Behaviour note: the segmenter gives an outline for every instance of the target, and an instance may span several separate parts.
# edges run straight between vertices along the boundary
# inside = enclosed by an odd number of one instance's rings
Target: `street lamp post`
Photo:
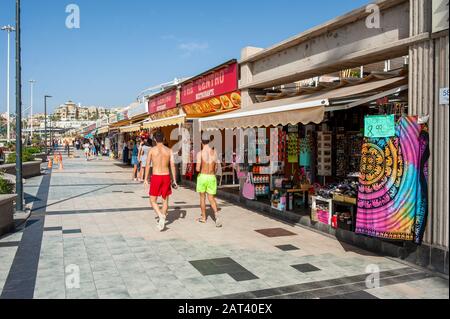
[[[50,117],[50,143],[52,152],[54,152],[53,137],[53,127],[54,119],[52,114]]]
[[[6,31],[8,36],[7,39],[7,92],[7,114],[6,118],[7,122],[7,142],[10,142],[11,135],[10,132],[10,83],[10,34],[15,31],[15,28],[9,25],[1,27],[1,30]]]
[[[45,135],[44,133],[45,139],[45,150],[46,154],[48,154],[47,141],[48,143],[47,126],[47,100],[48,98],[52,98],[52,96],[46,95],[44,97],[44,109],[45,115],[44,119],[45,127]]]
[[[30,102],[30,110],[31,108],[30,115],[30,138],[32,144],[33,132],[33,92],[34,84],[37,82],[34,80],[29,80],[31,93]]]
[[[16,69],[16,194],[17,192],[16,209],[18,211],[23,211],[23,202],[24,198],[23,193],[22,166],[22,116],[21,75],[21,32],[20,28],[21,20],[21,0],[16,0]]]

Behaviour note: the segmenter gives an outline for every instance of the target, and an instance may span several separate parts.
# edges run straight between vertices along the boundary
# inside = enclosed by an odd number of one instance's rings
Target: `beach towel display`
[[[298,163],[299,156],[300,152],[300,148],[298,134],[296,133],[289,133],[288,136],[287,146],[288,158],[288,162],[291,163]]]
[[[395,137],[365,138],[362,150],[356,231],[358,233],[385,239],[412,241],[420,242],[425,224],[427,212],[427,175],[426,170],[429,153],[427,135],[423,132],[424,126],[417,123],[417,117],[402,117],[396,126]]]
[[[299,161],[299,165],[305,167],[311,167],[311,162],[312,152],[313,146],[312,148],[313,142],[311,136],[309,136],[304,138],[300,139],[300,148]]]

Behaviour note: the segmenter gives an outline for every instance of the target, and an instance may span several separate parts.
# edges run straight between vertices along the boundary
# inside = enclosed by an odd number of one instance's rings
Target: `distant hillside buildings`
[[[60,121],[95,121],[109,115],[110,110],[104,107],[94,107],[96,106],[88,107],[83,107],[72,102],[73,101],[69,101],[56,108],[53,114],[55,120]]]

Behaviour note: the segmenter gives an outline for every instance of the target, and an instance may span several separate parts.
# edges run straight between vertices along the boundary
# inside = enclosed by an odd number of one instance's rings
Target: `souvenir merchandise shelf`
[[[251,174],[253,175],[252,180],[252,182],[255,187],[255,196],[258,197],[265,197],[270,195],[270,187],[271,177],[270,175],[262,174]]]
[[[256,197],[264,197],[268,196],[270,198],[273,183],[273,179],[278,176],[281,170],[281,164],[277,162],[274,166],[273,163],[258,163],[258,159],[256,163],[250,165],[252,173],[253,179],[252,177],[252,182],[256,189]]]
[[[255,187],[255,197],[270,197],[270,187],[272,178],[270,173],[271,171],[270,163],[268,164],[256,163],[251,165],[252,177],[252,183]]]
[[[318,132],[318,138],[317,143],[318,143],[317,166],[318,172],[317,172],[319,176],[332,176],[332,132]]]
[[[354,231],[356,223],[356,216],[357,208],[356,204],[342,201],[333,200],[332,204],[334,215],[338,215],[340,216],[337,216],[338,224],[338,228],[343,229],[350,231]],[[349,214],[351,218],[340,218],[341,216],[339,215],[347,215]],[[344,210],[341,208],[345,207],[346,209]],[[348,223],[348,220],[350,220],[350,223]]]
[[[348,154],[348,171],[351,172],[359,172],[360,168],[361,157],[362,157],[361,151],[363,143],[363,137],[361,133],[359,132],[347,132]]]
[[[288,189],[277,187],[273,189],[276,190],[282,193],[288,194],[289,196],[293,196],[292,199],[292,205],[288,205],[287,209],[288,211],[292,211],[296,208],[294,203],[295,201],[295,196],[300,195],[301,195],[304,208],[307,208],[308,206],[309,188],[296,188]]]
[[[347,169],[347,160],[346,141],[346,137],[345,132],[340,131],[336,135],[336,175],[337,177],[341,177],[345,176]]]
[[[326,199],[319,196],[312,196],[311,199],[312,200],[311,205],[311,217],[312,221],[318,221],[326,224],[331,225],[333,213],[333,200],[331,199]],[[320,215],[324,215],[327,214],[326,219],[324,216],[320,216]]]

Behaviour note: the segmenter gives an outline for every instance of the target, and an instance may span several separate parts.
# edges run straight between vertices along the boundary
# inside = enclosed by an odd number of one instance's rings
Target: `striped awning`
[[[107,125],[106,127],[102,127],[97,130],[97,134],[105,134],[109,132],[109,128]]]
[[[182,114],[184,115],[180,115],[163,119],[152,121],[148,121],[143,123],[143,128],[146,129],[151,129],[164,127],[183,124],[185,123],[186,115]]]
[[[121,133],[129,133],[136,132],[141,130],[141,123],[137,123],[129,126],[121,127],[119,129]]]
[[[387,89],[403,84],[408,81],[406,77],[402,76],[376,81],[320,92],[287,98],[257,103],[247,107],[226,114],[199,119],[199,123],[202,130],[228,129],[258,127],[283,126],[290,124],[294,125],[300,123],[306,125],[312,123],[319,124],[323,121],[325,112],[332,102],[339,99],[348,98],[361,94],[374,94],[385,91]]]

